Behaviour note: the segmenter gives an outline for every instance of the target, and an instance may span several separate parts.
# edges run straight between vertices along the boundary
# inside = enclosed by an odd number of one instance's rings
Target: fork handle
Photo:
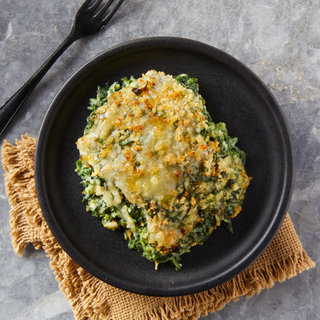
[[[1,106],[0,111],[0,137],[3,132],[16,113],[27,98],[39,82],[54,63],[60,56],[77,38],[71,32],[64,41],[54,52],[43,64],[36,72],[16,93],[5,103]]]

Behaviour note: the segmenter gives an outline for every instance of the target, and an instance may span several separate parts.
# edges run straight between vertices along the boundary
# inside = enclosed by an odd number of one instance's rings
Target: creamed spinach
[[[100,218],[105,228],[122,231],[130,249],[135,249],[145,258],[155,263],[157,269],[159,263],[171,261],[177,270],[181,268],[180,256],[196,245],[206,241],[214,229],[222,224],[232,233],[231,219],[238,215],[250,180],[244,169],[245,153],[236,146],[237,139],[229,136],[225,124],[213,122],[205,106],[205,102],[199,93],[199,88],[196,79],[184,74],[174,77],[151,69],[139,79],[132,77],[122,79],[122,84],[116,83],[106,88],[98,88],[96,98],[90,100],[90,112],[84,134],[76,143],[81,157],[76,163],[76,170],[80,176],[84,187],[83,202],[94,217]]]

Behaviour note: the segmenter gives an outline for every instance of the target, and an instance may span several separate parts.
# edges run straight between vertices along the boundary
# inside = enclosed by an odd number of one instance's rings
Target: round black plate
[[[44,216],[54,236],[65,251],[82,267],[96,277],[116,287],[136,293],[160,296],[184,295],[199,292],[224,283],[244,270],[263,252],[274,237],[282,223],[290,200],[293,182],[293,151],[288,127],[278,104],[267,88],[252,71],[231,56],[211,46],[198,42],[179,38],[162,37],[141,39],[123,44],[107,50],[88,62],[69,79],[54,99],[43,122],[37,143],[35,169],[37,193]],[[217,228],[204,245],[194,247],[191,252],[182,256],[183,269],[177,272],[171,264],[161,264],[156,272],[153,264],[142,257],[135,251],[129,250],[122,234],[105,229],[99,220],[87,213],[81,201],[83,188],[75,171],[75,161],[79,158],[75,142],[82,135],[89,112],[87,108],[89,97],[95,97],[97,87],[131,76],[137,77],[151,69],[174,75],[185,73],[198,79],[201,93],[214,122],[225,122],[230,136],[239,138],[238,147],[247,153],[246,171],[253,179],[248,189],[241,214],[233,220],[234,234],[230,235],[223,227]]]

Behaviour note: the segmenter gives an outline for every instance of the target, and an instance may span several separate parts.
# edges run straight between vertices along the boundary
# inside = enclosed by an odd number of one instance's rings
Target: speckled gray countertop
[[[294,191],[289,213],[302,243],[310,257],[318,263],[316,267],[282,283],[278,283],[272,288],[250,298],[243,297],[237,302],[231,302],[222,310],[202,318],[207,320],[226,319],[235,320],[264,319],[273,320],[288,319],[293,320],[320,319],[320,283],[319,272],[320,250],[320,219],[319,215],[320,195],[320,9],[319,0],[162,0],[126,0],[107,28],[97,35],[80,40],[70,47],[51,69],[32,94],[1,137],[1,145],[4,138],[12,143],[26,133],[36,137],[47,108],[59,89],[72,73],[89,59],[106,49],[129,40],[150,36],[175,36],[198,40],[214,46],[234,56],[252,69],[272,91],[279,103],[289,123],[295,151],[296,162]],[[68,34],[75,13],[82,0],[26,0],[0,0],[0,105],[6,101],[34,72]],[[65,320],[74,319],[71,308],[61,292],[43,250],[36,251],[30,244],[22,257],[15,254],[11,243],[9,221],[9,204],[5,194],[4,181],[0,178],[0,319],[35,319]]]

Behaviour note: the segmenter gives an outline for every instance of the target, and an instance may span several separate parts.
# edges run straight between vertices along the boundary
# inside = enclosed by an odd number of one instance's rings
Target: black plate
[[[255,74],[233,57],[209,45],[185,39],[161,37],[141,39],[113,47],[88,62],[69,79],[54,99],[43,122],[37,143],[35,169],[37,190],[41,207],[46,220],[52,232],[62,247],[77,263],[94,276],[116,287],[136,293],[160,296],[182,295],[199,292],[224,283],[244,270],[263,252],[274,237],[282,223],[290,200],[293,182],[293,151],[288,127],[278,104],[267,88]],[[248,189],[241,214],[233,220],[234,234],[230,235],[223,227],[217,229],[203,246],[194,247],[191,252],[182,256],[183,269],[177,272],[170,263],[160,265],[159,270],[155,271],[154,264],[141,257],[136,251],[129,250],[122,234],[105,229],[100,221],[85,211],[85,207],[81,202],[83,189],[74,168],[78,153],[75,142],[82,135],[89,112],[87,108],[89,98],[95,96],[97,86],[118,81],[124,76],[139,76],[152,68],[173,75],[185,73],[198,78],[201,92],[214,122],[226,122],[230,136],[239,138],[238,146],[247,153],[246,171],[253,179]]]

